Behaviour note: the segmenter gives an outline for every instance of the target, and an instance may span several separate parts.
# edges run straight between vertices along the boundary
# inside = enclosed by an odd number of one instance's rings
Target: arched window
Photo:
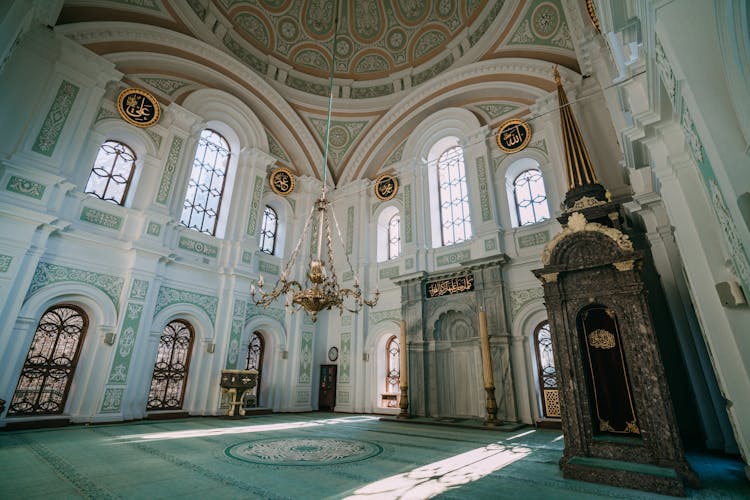
[[[201,134],[192,169],[182,213],[181,222],[186,227],[211,235],[215,235],[217,226],[230,156],[229,144],[223,136],[211,129],[205,129]]]
[[[86,186],[85,192],[106,201],[112,202],[120,205],[124,204],[135,169],[136,154],[125,144],[112,140],[108,140],[101,145]]]
[[[398,338],[394,334],[386,343],[386,369],[385,392],[388,394],[399,394],[400,370],[400,346]],[[395,400],[393,400],[393,406],[395,406]]]
[[[278,227],[278,217],[276,211],[269,206],[265,206],[261,228],[260,245],[260,249],[261,251],[270,255],[274,255],[276,243]]]
[[[443,152],[437,160],[437,170],[440,222],[442,234],[442,246],[455,244],[470,239],[472,235],[471,222],[468,198],[468,193],[462,147],[458,146],[453,146]]]
[[[256,331],[251,334],[249,339],[245,370],[258,370],[257,383],[253,390],[247,393],[245,397],[245,407],[257,407],[259,403],[260,390],[262,374],[263,358],[265,344],[264,339],[261,333]]]
[[[387,233],[388,245],[388,259],[391,260],[400,256],[401,252],[400,222],[400,214],[397,213],[391,217],[388,223]]]
[[[519,174],[513,181],[513,192],[518,222],[519,226],[527,225],[549,219],[550,215],[541,171],[537,169],[527,169]]]
[[[534,340],[536,349],[537,359],[538,378],[542,400],[542,413],[544,417],[551,417],[558,418],[561,416],[557,376],[552,347],[552,340],[549,322],[545,320],[537,326],[534,332]]]
[[[194,333],[191,325],[183,320],[176,320],[169,323],[163,330],[160,340],[147,403],[147,410],[165,410],[182,409],[184,390],[186,384]]]
[[[88,325],[88,318],[82,310],[73,305],[57,305],[46,311],[42,316],[37,327],[8,410],[8,416],[61,414],[64,410],[66,398],[72,381],[81,347]]]

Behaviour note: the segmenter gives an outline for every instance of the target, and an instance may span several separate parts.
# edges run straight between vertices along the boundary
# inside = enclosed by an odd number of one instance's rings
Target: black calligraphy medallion
[[[520,151],[527,146],[531,138],[531,129],[527,122],[519,119],[512,119],[506,121],[501,124],[496,134],[496,141],[499,148],[508,153],[512,153]]]
[[[398,182],[397,178],[389,174],[381,174],[376,180],[374,184],[374,190],[376,197],[382,201],[386,201],[395,197],[398,191]]]
[[[293,173],[286,168],[281,167],[275,170],[270,177],[270,186],[274,193],[284,196],[289,195],[293,191],[295,183]]]
[[[124,120],[133,125],[140,127],[148,127],[154,125],[158,120],[160,116],[160,107],[155,97],[148,92],[141,89],[133,88],[129,88],[124,90],[118,95],[117,108],[120,115]]]

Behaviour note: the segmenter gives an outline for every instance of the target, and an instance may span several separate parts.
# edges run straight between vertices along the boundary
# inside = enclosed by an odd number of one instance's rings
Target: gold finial
[[[561,78],[557,68],[559,67],[556,64],[554,67],[554,77],[557,85],[560,86],[561,86]]]

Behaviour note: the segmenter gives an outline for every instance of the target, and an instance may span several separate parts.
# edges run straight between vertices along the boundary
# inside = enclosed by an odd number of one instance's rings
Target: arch
[[[386,378],[385,347],[388,339],[399,334],[401,324],[396,320],[389,319],[379,323],[371,329],[367,337],[364,350],[369,360],[366,377],[367,411],[375,411],[383,413],[397,413],[398,403],[395,407],[391,405],[393,401],[398,402],[399,397],[394,398],[390,395],[384,397],[385,391],[384,382]]]
[[[549,157],[540,150],[533,148],[527,148],[521,153],[506,156],[497,166],[495,173],[495,188],[497,193],[505,193],[506,204],[498,204],[502,206],[501,215],[502,222],[510,227],[520,227],[518,215],[516,208],[514,193],[514,181],[519,174],[530,168],[536,168],[541,172],[546,198],[548,210],[552,219],[554,207],[558,206],[560,201],[557,171],[550,163]]]
[[[400,256],[401,251],[394,257],[391,256],[390,247],[390,240],[392,229],[389,224],[392,218],[401,214],[397,204],[388,204],[387,206],[379,207],[376,217],[376,258],[377,262],[385,262]],[[400,226],[399,231],[400,234]]]
[[[295,212],[292,206],[287,198],[271,193],[269,193],[262,197],[261,206],[269,206],[276,212],[278,220],[275,249],[273,255],[280,258],[286,257],[286,248],[291,222]]]
[[[7,415],[47,415],[62,414],[65,408],[67,397],[76,369],[82,345],[88,329],[88,318],[83,310],[75,305],[61,303],[50,307],[40,318],[20,376],[10,402]]]
[[[532,332],[533,340],[536,354],[537,368],[537,382],[541,396],[542,394],[541,417],[561,418],[559,390],[559,381],[552,346],[553,341],[550,329],[550,324],[548,320],[544,320],[535,327]]]
[[[519,410],[528,412],[530,421],[536,421],[543,418],[542,405],[542,395],[539,389],[538,366],[533,337],[534,328],[539,324],[548,319],[543,297],[532,300],[523,305],[513,317],[511,333],[515,339],[523,344],[523,360],[517,360],[513,370],[520,375],[513,381],[517,387],[517,393],[519,397]],[[521,404],[525,408],[520,408]]]
[[[195,339],[195,334],[192,324],[182,319],[176,319],[169,322],[163,330],[158,347],[147,402],[146,409],[150,411],[171,410],[182,409]]]
[[[263,381],[263,389],[258,395],[256,405],[278,409],[282,398],[281,389],[277,380],[282,367],[276,361],[281,357],[281,353],[286,350],[286,330],[280,322],[270,316],[260,315],[252,318],[244,325],[243,332],[237,350],[237,359],[233,367],[244,368],[245,364],[244,355],[247,351],[252,334],[258,332],[264,337],[264,349],[263,364],[258,371],[262,373]],[[234,346],[229,346],[231,352]]]
[[[60,282],[43,287],[27,298],[22,305],[11,332],[5,336],[7,340],[5,347],[0,354],[0,359],[5,364],[2,370],[4,383],[3,390],[5,394],[13,393],[39,321],[45,311],[58,304],[68,304],[81,308],[88,318],[88,326],[87,333],[81,345],[75,373],[68,391],[64,413],[73,417],[93,415],[96,411],[97,394],[86,394],[86,385],[78,382],[87,380],[108,369],[110,348],[100,340],[106,334],[112,334],[116,331],[117,311],[111,298],[102,291],[88,284],[75,282]]]

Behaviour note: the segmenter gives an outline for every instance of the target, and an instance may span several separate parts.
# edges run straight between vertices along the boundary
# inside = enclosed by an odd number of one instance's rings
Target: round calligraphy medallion
[[[519,119],[512,119],[504,122],[500,125],[496,134],[496,141],[499,148],[508,153],[513,153],[523,150],[528,144],[531,138],[531,129],[527,122]]]
[[[295,183],[294,176],[290,170],[282,167],[273,172],[270,177],[270,186],[274,193],[284,196],[289,195],[293,191]]]
[[[158,120],[160,116],[160,107],[156,98],[151,94],[145,90],[134,88],[129,88],[124,90],[119,94],[117,102],[117,108],[120,115],[125,121],[135,126],[144,128],[154,125]]]
[[[398,182],[397,178],[389,174],[381,174],[376,180],[374,184],[374,190],[376,197],[382,201],[386,201],[395,197],[398,191]]]

